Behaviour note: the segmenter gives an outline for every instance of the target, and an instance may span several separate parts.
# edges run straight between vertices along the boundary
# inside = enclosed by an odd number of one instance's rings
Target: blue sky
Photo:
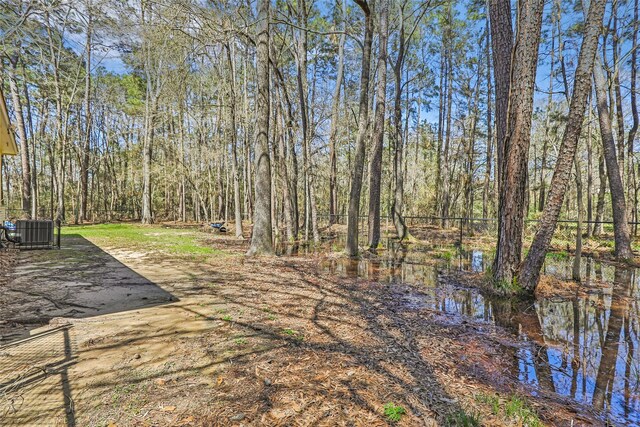
[[[542,107],[547,99],[547,94],[543,92],[548,90],[550,69],[549,62],[549,45],[545,40],[545,32],[548,39],[551,7],[551,1],[545,7],[545,20],[543,26],[543,42],[540,47],[540,60],[537,73],[536,87],[542,91],[535,91],[536,106]],[[113,48],[105,48],[94,51],[94,68],[102,67],[111,72],[120,74],[128,71],[122,59],[120,52]],[[570,89],[573,84],[572,77],[580,39],[565,38],[565,54],[567,62]],[[564,11],[561,24],[564,31],[583,19],[581,11]],[[75,50],[81,52],[84,47],[84,34],[71,35],[69,43]],[[557,76],[554,83],[554,100],[559,101],[564,100],[563,88]],[[437,105],[429,111],[423,110],[421,117],[431,122],[436,121],[438,116]],[[464,18],[466,2],[459,2],[456,6],[459,18]],[[329,10],[327,5],[333,2],[323,2],[318,2],[321,13],[326,14]],[[630,41],[626,40],[623,44],[623,52],[630,48]],[[628,90],[622,95],[628,98]],[[103,45],[109,45],[108,41]]]

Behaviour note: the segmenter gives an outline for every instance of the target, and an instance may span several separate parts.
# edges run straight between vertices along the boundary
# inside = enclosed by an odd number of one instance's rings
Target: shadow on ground
[[[79,235],[64,236],[62,249],[21,251],[7,285],[3,287],[0,302],[2,309],[0,316],[0,344],[30,335],[29,330],[48,324],[50,320],[57,317],[72,318],[81,318],[136,309],[176,301],[174,296],[157,285],[134,271],[100,248]]]
[[[99,425],[218,426],[241,425],[249,426],[334,425],[375,426],[456,425],[456,415],[475,413],[479,405],[474,395],[513,392],[507,378],[518,371],[515,349],[498,343],[490,327],[439,322],[436,312],[407,304],[408,289],[402,283],[386,283],[339,275],[323,268],[323,256],[244,259],[245,245],[231,239],[208,242],[225,253],[200,263],[161,254],[144,254],[132,248],[109,249],[123,264],[81,238],[75,236],[68,241],[69,253],[53,252],[34,262],[19,263],[15,276],[29,276],[55,291],[61,287],[59,276],[66,272],[75,278],[61,282],[110,283],[118,292],[106,294],[100,286],[87,288],[87,294],[53,293],[40,288],[46,309],[33,318],[71,317],[72,327],[54,333],[57,348],[65,349],[64,333],[69,333],[71,353],[69,361],[63,351],[52,363],[66,368],[68,391],[53,381],[50,390],[58,385],[57,405],[27,405],[10,420],[16,425]],[[393,403],[407,412],[396,425],[384,415],[384,405]],[[576,418],[576,413],[568,410],[543,419],[550,423]],[[510,425],[490,415],[482,421],[488,425]],[[35,402],[47,392],[42,388],[27,396]],[[96,306],[91,295],[113,302]],[[60,305],[68,297],[71,305]]]
[[[173,295],[134,271],[81,236],[74,235],[64,237],[62,249],[22,251],[17,255],[17,261],[0,293],[0,425],[76,425],[72,383],[69,379],[69,369],[79,360],[74,328],[68,319],[80,319],[156,306],[178,300]]]

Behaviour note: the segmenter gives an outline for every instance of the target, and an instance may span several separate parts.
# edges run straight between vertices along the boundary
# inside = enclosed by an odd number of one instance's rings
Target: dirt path
[[[53,318],[58,317],[81,318],[122,311],[168,302],[173,299],[172,295],[161,287],[132,270],[117,259],[82,237],[67,237],[61,250],[37,250],[20,252],[7,282],[2,285],[1,301],[3,322],[0,326],[0,341],[28,336],[28,331],[40,325],[46,324]]]
[[[383,408],[390,403],[407,411],[396,425],[464,425],[465,419],[480,419],[484,425],[508,425],[541,422],[554,425],[586,425],[598,422],[581,408],[553,396],[537,395],[519,413],[507,413],[505,407],[513,394],[529,394],[517,381],[517,343],[499,328],[457,321],[410,303],[417,291],[402,284],[383,285],[323,272],[324,257],[245,260],[242,243],[216,238],[209,243],[226,252],[198,265],[181,258],[145,254],[125,248],[100,248],[81,238],[69,238],[61,251],[21,253],[10,288],[9,318],[13,324],[45,323],[56,317],[48,331],[0,350],[0,412],[2,425],[150,426],[155,425],[267,425],[387,425],[392,423]]]

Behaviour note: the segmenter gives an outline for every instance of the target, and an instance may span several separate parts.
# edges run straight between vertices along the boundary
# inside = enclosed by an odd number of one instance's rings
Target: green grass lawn
[[[150,252],[158,252],[167,253],[179,256],[205,258],[210,255],[222,255],[221,251],[214,249],[204,241],[204,234],[196,230],[166,228],[158,226],[145,226],[129,223],[119,223],[115,224],[106,224],[62,227],[62,237],[77,235],[81,236],[101,246],[125,249],[146,250]]]

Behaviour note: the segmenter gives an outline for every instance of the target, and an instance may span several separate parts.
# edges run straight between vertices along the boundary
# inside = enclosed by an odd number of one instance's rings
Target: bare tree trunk
[[[154,88],[154,80],[152,74],[151,48],[147,42],[143,42],[143,47],[145,58],[146,88],[145,109],[145,120],[143,150],[143,179],[142,202],[142,210],[141,221],[144,225],[153,223],[152,204],[151,173],[151,164],[153,144],[155,133],[156,118],[158,107],[158,81],[155,82],[156,87]],[[142,19],[143,25],[147,23],[145,20],[145,12],[149,13],[148,19],[151,20],[151,6],[147,4],[143,4],[142,11]]]
[[[270,152],[271,178],[271,211],[272,231],[273,229],[272,241],[275,245],[282,240],[280,234],[280,225],[279,208],[276,181],[276,177],[278,176],[279,162],[275,141],[277,141],[278,133],[278,128],[277,124],[279,111],[276,103],[274,103],[275,108],[270,111],[270,136],[269,140],[274,142],[269,145]]]
[[[387,73],[387,50],[388,28],[388,0],[381,0],[379,39],[378,74],[375,115],[374,122],[372,150],[370,172],[368,225],[369,229],[369,251],[375,251],[380,241],[380,212],[381,190],[383,144],[385,125],[384,127],[385,117]]]
[[[507,128],[507,118],[511,78],[511,66],[514,38],[512,26],[511,5],[511,0],[489,0],[489,7],[491,38],[493,53],[493,57],[495,97],[495,116],[497,160],[496,165],[496,180],[498,184],[498,194],[501,195],[502,178],[504,170],[505,152],[505,140]]]
[[[556,32],[560,19],[559,7],[560,8],[559,0],[554,0],[552,10],[551,43],[549,80],[546,117],[545,118],[545,126],[541,162],[538,207],[538,211],[543,212],[546,198],[546,174],[547,158],[550,135],[551,123],[551,118],[553,111],[553,87],[555,76],[555,50]]]
[[[534,90],[544,1],[540,0],[532,0],[519,4],[517,40],[514,49],[511,76],[507,127],[501,149],[504,154],[503,180],[500,192],[498,241],[493,272],[495,281],[510,286],[520,262],[522,249],[522,238],[524,226],[524,215],[528,159]],[[498,67],[505,67],[499,60],[495,68],[498,76]],[[502,55],[501,51],[495,50],[494,55]],[[496,94],[498,84],[496,79]]]
[[[29,91],[28,91],[26,79],[23,79],[23,91],[25,102],[27,121],[29,125],[29,133],[31,137],[31,144],[30,148],[31,154],[31,165],[30,169],[31,173],[30,179],[31,187],[31,218],[37,219],[38,199],[37,170],[37,165],[36,160],[37,156],[36,147],[36,136],[33,124]],[[23,75],[27,75],[23,61],[22,66]],[[45,123],[47,119],[43,118],[40,123]]]
[[[305,230],[305,240],[309,240],[310,230],[312,234],[314,242],[320,242],[320,237],[317,226],[317,221],[315,217],[315,201],[313,189],[313,178],[311,162],[311,129],[312,125],[309,112],[309,102],[308,98],[309,92],[307,73],[307,54],[308,48],[306,27],[308,22],[306,0],[299,0],[298,7],[298,19],[300,27],[297,43],[297,51],[296,55],[297,69],[297,78],[302,126],[303,171],[305,210],[304,224]]]
[[[574,158],[577,204],[577,218],[576,245],[573,262],[572,275],[573,280],[580,282],[581,261],[582,251],[582,232],[583,212],[582,208],[583,202],[583,187],[582,178],[578,154],[578,150],[575,151]],[[560,41],[559,55],[561,67],[561,72],[564,89],[564,93],[567,104],[571,103],[569,86],[566,71],[564,51],[564,45],[561,41],[561,9],[560,2],[556,0],[555,4],[556,10],[554,13],[555,23],[553,27],[558,29],[558,38]],[[549,94],[549,109],[551,108],[552,102],[553,84],[554,54],[552,49]],[[547,117],[547,131],[550,126],[549,119],[549,111]],[[590,95],[587,98],[587,106],[589,106]],[[549,141],[545,136],[545,144]],[[592,109],[589,107],[589,114]],[[589,132],[590,134],[590,122],[589,125]],[[555,40],[552,40],[552,45]]]
[[[613,214],[615,246],[615,254],[618,259],[622,260],[629,259],[633,257],[630,241],[630,233],[627,216],[625,197],[619,166],[616,157],[616,149],[610,117],[609,108],[607,104],[606,83],[602,67],[597,60],[593,72],[594,78],[602,143],[603,143],[603,155],[605,159],[610,191]]]
[[[404,156],[404,142],[402,118],[402,72],[407,49],[408,39],[405,29],[404,9],[407,3],[405,2],[400,7],[400,26],[397,41],[398,41],[396,62],[393,65],[393,69],[395,81],[395,93],[393,123],[394,127],[394,134],[393,138],[394,147],[393,170],[395,186],[391,211],[395,228],[398,237],[401,241],[411,237],[403,217],[404,191],[403,154]],[[445,194],[443,205],[447,203]],[[445,171],[446,169],[446,151],[445,153]],[[411,29],[410,35],[414,32]]]
[[[147,98],[145,110],[145,133],[143,145],[143,183],[142,206],[142,217],[141,219],[143,224],[149,224],[153,223],[153,219],[151,203],[151,175],[150,171],[151,167],[152,149],[154,135],[155,117],[157,109],[157,100],[149,93],[151,99]]]
[[[232,149],[232,168],[234,195],[234,217],[236,238],[243,239],[241,206],[239,169],[238,164],[237,141],[236,107],[235,70],[234,53],[232,53],[232,45],[226,44],[227,58],[230,67],[229,84],[229,111],[230,123],[229,127],[230,133],[230,142]]]
[[[449,165],[449,154],[450,150],[452,129],[451,128],[452,123],[453,81],[453,72],[452,49],[447,40],[451,37],[451,27],[453,19],[452,12],[452,6],[449,2],[447,6],[448,23],[445,32],[445,49],[444,47],[446,70],[445,79],[446,95],[445,99],[446,105],[446,112],[443,121],[444,130],[445,134],[444,139],[444,146],[442,152],[442,165],[444,173],[444,177],[441,181],[441,185],[438,190],[442,192],[441,201],[441,207],[442,227],[447,229],[449,225],[448,221],[449,211],[451,178],[454,168]],[[396,97],[396,108],[399,109],[399,101]],[[396,78],[396,83],[399,88],[400,81]],[[401,32],[404,26],[401,23]],[[402,36],[401,42],[405,39]]]
[[[487,131],[486,154],[485,172],[483,190],[483,197],[482,212],[483,218],[488,218],[489,214],[489,207],[490,185],[492,167],[493,147],[493,132],[492,109],[492,96],[491,69],[491,55],[490,46],[491,40],[489,23],[488,0],[487,3],[487,12],[485,32],[486,32],[485,45],[486,67],[487,97]]]
[[[336,145],[338,137],[339,110],[341,89],[344,73],[344,50],[346,38],[346,0],[342,0],[342,18],[341,33],[338,46],[338,63],[336,79],[332,101],[330,137],[330,164],[329,187],[329,225],[337,223],[338,201],[337,174],[337,154]]]
[[[582,244],[583,210],[583,186],[580,166],[577,149],[574,157],[574,161],[576,174],[575,179],[576,183],[577,205],[577,219],[576,242],[576,247],[574,255],[572,274],[573,280],[577,281],[581,280],[580,274],[581,268]]]
[[[625,152],[624,147],[625,143],[624,132],[624,123],[622,99],[620,80],[620,72],[619,68],[623,65],[619,63],[619,45],[618,41],[620,36],[618,32],[618,9],[620,2],[612,1],[613,28],[611,29],[612,35],[612,60],[614,68],[618,68],[613,72],[611,84],[615,99],[615,112],[617,136],[617,147],[618,151],[617,160],[619,164],[619,172],[621,177],[623,188],[625,188],[626,178],[624,174],[626,161],[625,160]],[[611,108],[613,109],[613,104]]]
[[[23,215],[29,217],[31,213],[30,209],[32,195],[31,192],[31,176],[29,156],[29,146],[27,138],[26,130],[21,100],[16,76],[18,59],[17,56],[13,58],[9,58],[9,67],[7,70],[9,84],[16,121],[18,135],[20,142],[21,172],[22,177],[21,190]]]
[[[79,214],[76,220],[82,224],[86,219],[87,213],[88,183],[88,173],[90,144],[92,120],[91,111],[91,64],[93,21],[92,22],[91,0],[88,0],[86,5],[87,11],[86,45],[85,72],[85,95],[84,102],[85,124],[84,138],[81,146],[80,161],[80,193]]]
[[[250,130],[248,108],[248,93],[247,70],[249,57],[248,48],[249,50],[248,44],[245,51],[245,62],[243,68],[243,106],[244,132],[244,190],[246,214],[248,218],[253,218],[253,207],[252,198],[253,190],[251,182],[252,173],[251,168]]]
[[[364,14],[365,22],[365,28],[361,68],[358,122],[358,131],[349,198],[349,202],[347,226],[347,238],[345,250],[348,256],[355,257],[358,253],[358,232],[360,204],[360,200],[364,168],[366,141],[368,125],[369,108],[368,104],[371,61],[371,56],[373,33],[373,20],[371,14],[370,3],[367,0],[354,0],[360,7]],[[373,5],[374,0],[372,0],[371,5]]]
[[[269,145],[269,119],[270,115],[269,72],[269,46],[270,42],[269,29],[269,12],[270,0],[257,0],[258,14],[256,26],[257,35],[256,42],[257,80],[257,103],[255,156],[256,168],[254,222],[250,248],[247,254],[248,256],[261,255],[273,255],[271,207],[271,171]]]
[[[56,139],[55,146],[55,153],[59,154],[59,158],[55,157],[54,150],[50,145],[49,149],[51,173],[51,189],[50,206],[52,219],[54,216],[54,193],[57,200],[57,205],[55,215],[56,219],[62,221],[65,219],[65,202],[64,198],[65,176],[64,172],[66,165],[66,154],[67,130],[64,124],[64,114],[62,102],[62,96],[61,81],[59,71],[59,57],[56,53],[56,44],[54,41],[52,26],[50,22],[50,13],[47,11],[45,15],[47,24],[46,29],[47,33],[49,56],[53,71],[53,79],[55,94],[55,135]]]
[[[627,199],[630,214],[628,217],[637,222],[638,220],[635,214],[636,206],[632,206],[630,199],[632,192],[632,188],[634,189],[633,193],[635,199],[636,187],[635,170],[634,143],[637,133],[639,125],[639,120],[637,96],[637,86],[638,42],[638,34],[640,26],[638,0],[634,0],[634,13],[630,68],[630,98],[632,122],[632,126],[629,131],[627,142],[627,155],[628,159],[627,166],[627,185],[629,197]]]
[[[593,236],[600,236],[603,232],[604,208],[606,191],[607,183],[607,179],[605,167],[604,155],[600,152],[598,168],[599,176],[599,189],[597,201],[596,206],[596,218],[594,223],[593,232]]]
[[[280,164],[278,169],[283,193],[283,211],[286,230],[286,236],[288,241],[291,242],[295,241],[296,237],[294,233],[293,214],[290,191],[290,184],[287,157],[287,151],[285,145],[286,134],[284,125],[280,125],[282,129],[278,138],[278,155]],[[281,121],[276,121],[277,125],[281,123]]]
[[[604,14],[606,0],[591,0],[588,14],[585,24],[585,32],[581,47],[575,75],[575,81],[568,114],[567,122],[550,187],[549,197],[541,218],[539,225],[528,253],[522,265],[518,279],[521,287],[526,290],[533,291],[537,285],[541,269],[556,226],[568,184],[583,123],[585,110],[592,87],[590,77],[594,69],[594,61],[598,46],[598,38]]]
[[[436,163],[436,177],[435,181],[437,190],[435,195],[433,215],[437,217],[440,213],[442,201],[442,188],[443,178],[442,157],[443,145],[445,104],[447,87],[445,78],[446,70],[446,57],[444,53],[445,48],[444,33],[440,55],[439,84],[438,117],[437,138]]]
[[[286,131],[282,130],[285,138],[285,147],[287,162],[287,183],[290,203],[292,232],[291,240],[297,240],[299,233],[299,219],[298,196],[297,188],[298,186],[298,167],[297,154],[295,149],[294,134],[293,127],[287,124],[294,123],[292,103],[288,94],[287,87],[283,76],[277,64],[274,60],[277,56],[274,50],[273,46],[270,47],[274,74],[281,90],[282,100],[285,104],[283,110],[283,112],[287,125],[285,125]]]
[[[586,237],[589,238],[592,236],[592,229],[591,225],[593,218],[593,168],[592,125],[591,123],[592,119],[592,115],[591,100],[588,103],[588,115],[587,124],[588,128],[587,135],[587,218]]]
[[[473,207],[474,203],[474,185],[473,185],[475,169],[475,138],[478,118],[479,102],[481,80],[480,63],[478,63],[478,70],[476,84],[474,90],[474,94],[470,110],[471,120],[470,129],[466,150],[467,153],[466,166],[467,171],[465,179],[465,216],[468,218],[474,218],[474,211]],[[467,227],[473,227],[473,221],[467,223]]]
[[[178,186],[179,208],[179,218],[181,222],[185,222],[187,220],[186,205],[187,196],[186,195],[186,185],[187,175],[185,149],[184,113],[183,103],[181,101],[180,106],[178,119],[179,121],[179,158],[181,174],[180,175],[180,182]],[[209,172],[211,169],[209,166]]]

